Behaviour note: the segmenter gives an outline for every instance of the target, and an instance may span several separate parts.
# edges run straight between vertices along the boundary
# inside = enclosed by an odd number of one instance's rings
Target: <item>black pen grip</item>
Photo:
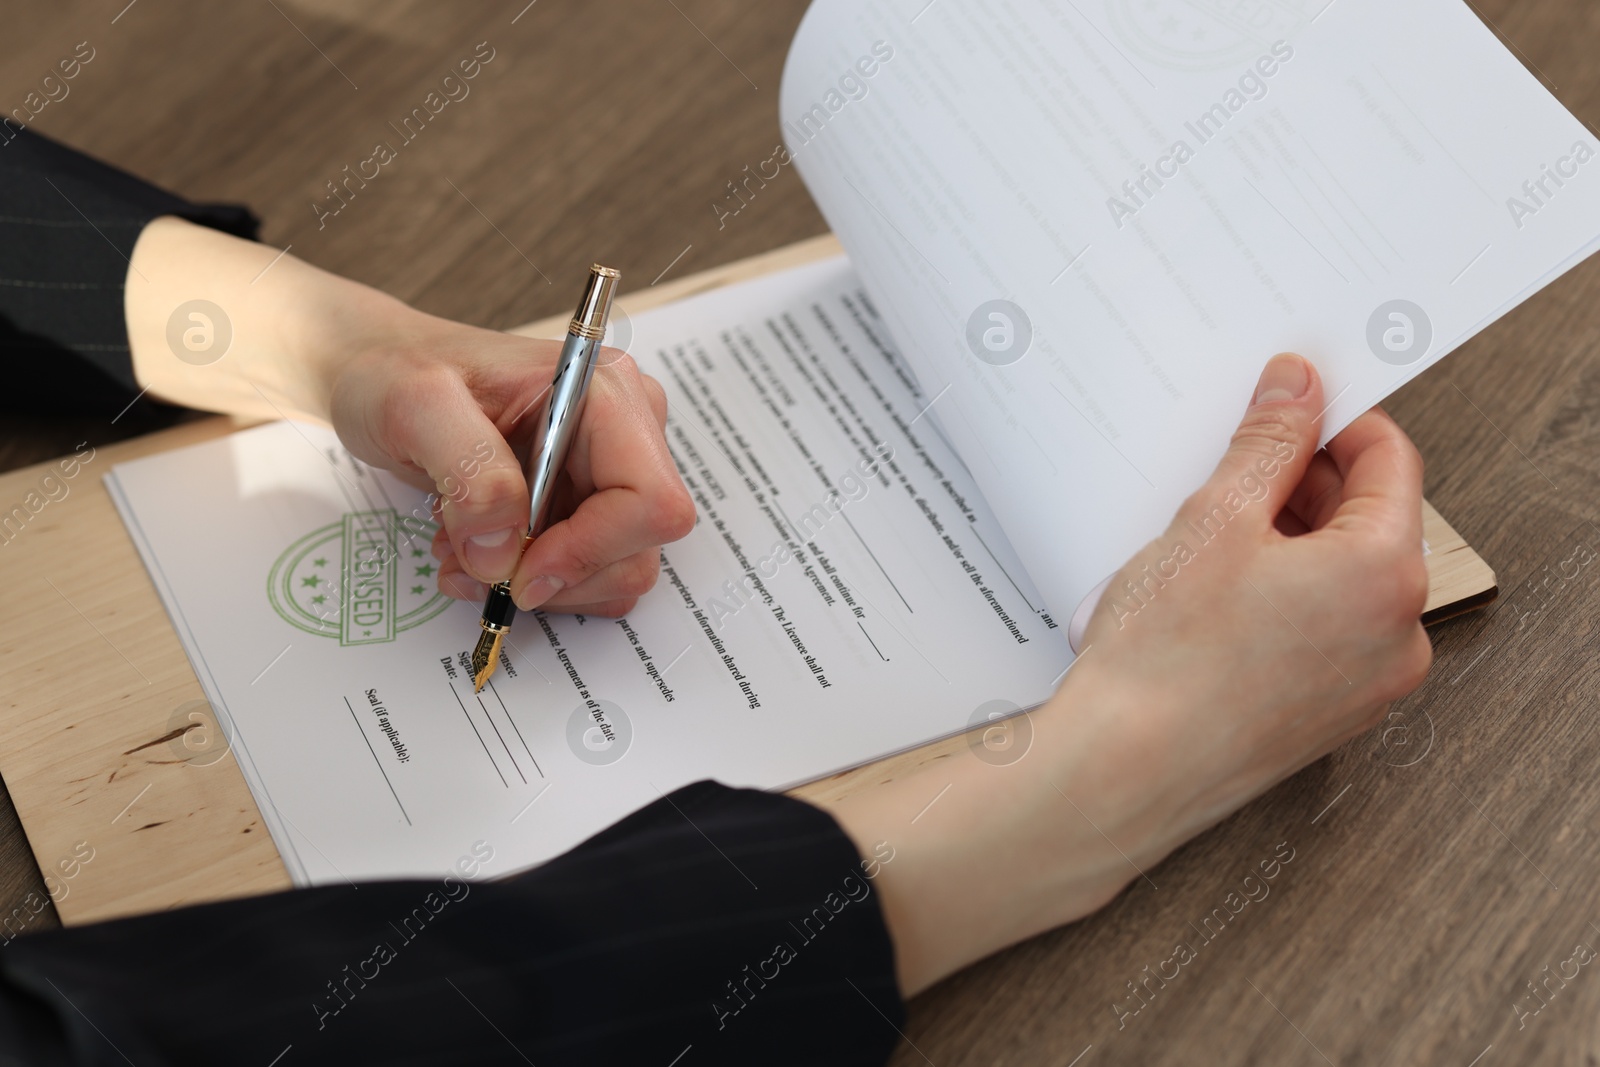
[[[517,609],[510,593],[508,581],[491,586],[484,603],[481,619],[485,627],[500,630],[508,629]]]

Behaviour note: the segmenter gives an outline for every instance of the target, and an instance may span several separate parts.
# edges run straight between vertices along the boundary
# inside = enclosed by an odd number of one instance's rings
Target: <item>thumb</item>
[[[1318,448],[1323,398],[1321,380],[1310,362],[1296,354],[1277,354],[1267,365],[1260,378],[1251,404],[1209,482],[1186,504],[1185,511],[1201,513],[1189,517],[1198,521],[1220,508],[1226,510],[1222,522],[1237,516],[1262,529],[1269,528],[1300,482]]]

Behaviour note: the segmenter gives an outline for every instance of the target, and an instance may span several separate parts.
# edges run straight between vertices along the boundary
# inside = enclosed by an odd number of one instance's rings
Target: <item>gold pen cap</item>
[[[575,314],[569,326],[569,333],[594,340],[601,340],[605,332],[613,298],[620,278],[620,271],[594,263],[591,267],[587,283]]]

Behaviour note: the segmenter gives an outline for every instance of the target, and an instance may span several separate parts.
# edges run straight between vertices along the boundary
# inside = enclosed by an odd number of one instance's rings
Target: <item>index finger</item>
[[[434,380],[425,396],[419,396],[392,419],[389,428],[389,454],[406,459],[429,474],[441,499],[440,518],[452,546],[475,578],[489,583],[510,576],[518,558],[521,536],[527,524],[528,496],[523,469],[509,445],[461,380],[451,375]]]

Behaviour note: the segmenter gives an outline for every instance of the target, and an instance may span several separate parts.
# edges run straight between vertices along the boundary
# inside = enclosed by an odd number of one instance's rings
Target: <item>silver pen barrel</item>
[[[558,479],[583,415],[589,384],[597,365],[603,337],[620,275],[616,270],[596,264],[591,267],[586,286],[568,330],[553,379],[538,408],[530,452],[525,467],[530,494],[529,522],[523,542],[524,549],[546,529]],[[491,585],[480,619],[481,634],[471,658],[475,689],[480,691],[494,670],[501,644],[516,614],[508,580]]]
[[[590,381],[595,370],[620,272],[597,264],[592,266],[584,293],[569,328],[549,391],[540,405],[526,469],[530,495],[530,508],[527,538],[536,538],[545,527],[557,480],[582,417]]]

